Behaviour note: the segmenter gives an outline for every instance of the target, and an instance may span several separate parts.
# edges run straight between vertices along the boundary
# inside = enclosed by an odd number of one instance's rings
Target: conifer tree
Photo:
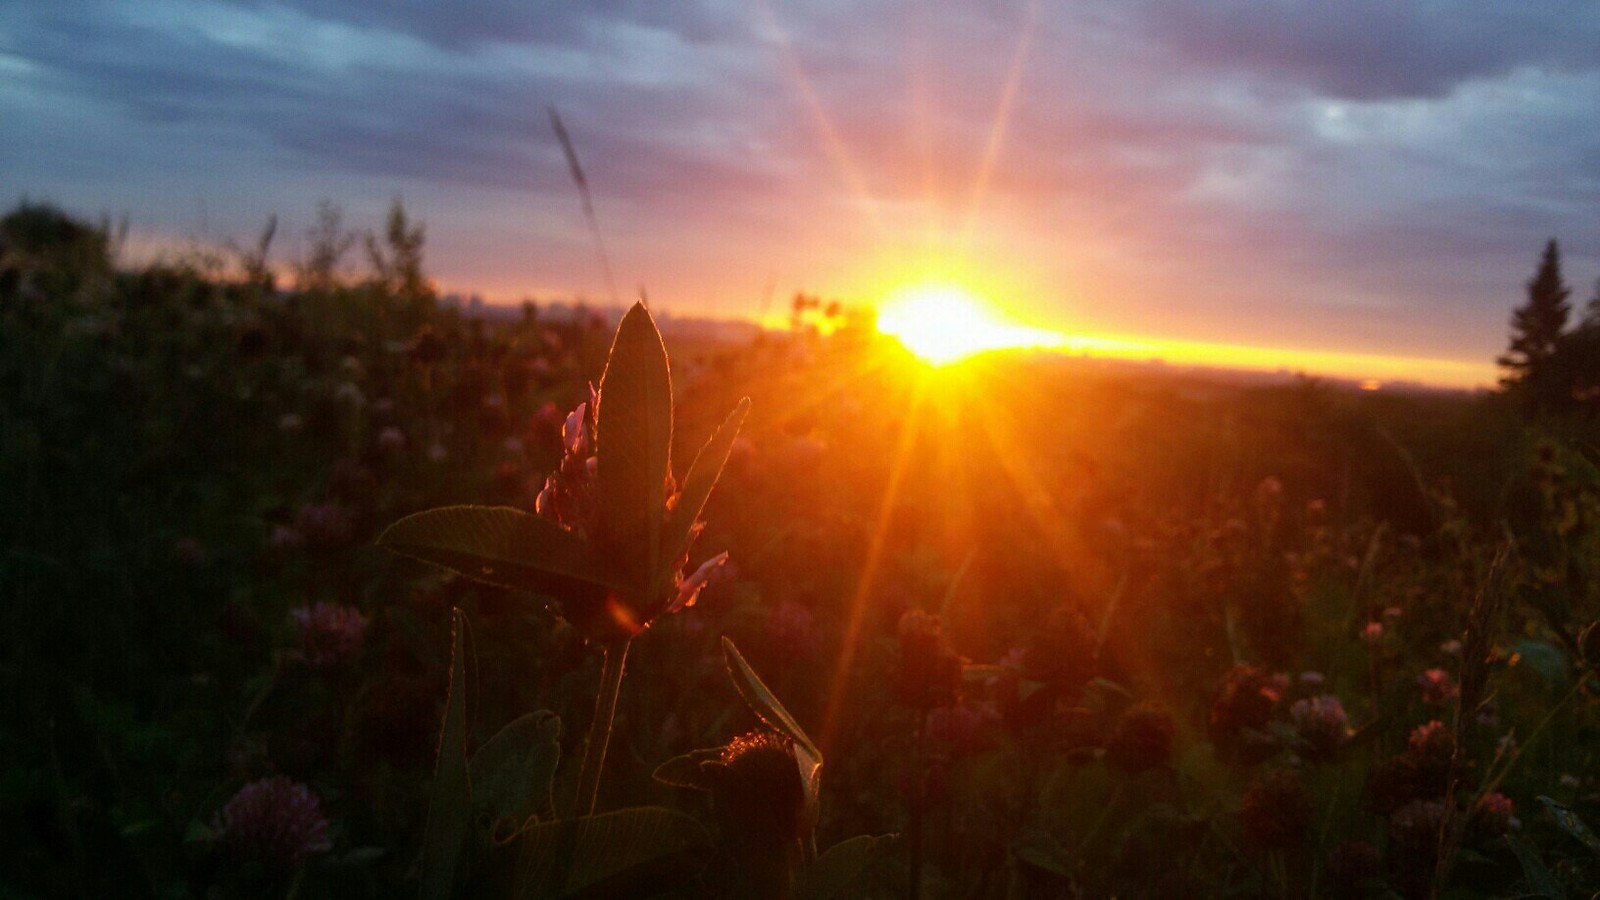
[[[1511,322],[1511,340],[1507,352],[1496,360],[1507,372],[1500,383],[1507,388],[1534,389],[1541,380],[1549,362],[1554,355],[1570,314],[1568,299],[1570,292],[1561,275],[1559,246],[1552,238],[1547,245],[1534,278],[1527,283],[1527,303],[1513,311]]]

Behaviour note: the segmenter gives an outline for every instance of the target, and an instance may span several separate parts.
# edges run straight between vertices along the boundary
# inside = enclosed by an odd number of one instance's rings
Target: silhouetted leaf
[[[731,639],[725,636],[722,640],[728,672],[737,690],[748,706],[765,724],[793,740],[797,746],[802,746],[821,763],[821,753],[798,723],[766,685],[737,649]]]
[[[508,724],[481,746],[473,756],[469,768],[475,811],[480,815],[488,815],[492,823],[509,817],[519,824],[536,815],[542,818],[553,818],[552,784],[560,755],[560,718],[548,711],[540,711],[522,716]]]
[[[464,615],[458,608],[452,612],[453,640],[451,672],[446,709],[441,731],[435,775],[429,789],[428,814],[421,859],[422,895],[426,900],[441,899],[451,895],[460,854],[470,821],[471,789],[465,750],[466,734],[465,696]]]
[[[599,523],[609,537],[608,552],[623,557],[616,560],[636,594],[649,588],[655,577],[659,560],[666,480],[669,474],[672,424],[672,395],[667,355],[657,328],[642,304],[634,304],[619,324],[599,387],[596,432]]]
[[[706,777],[701,765],[704,762],[720,760],[725,748],[719,747],[695,750],[665,761],[654,770],[653,779],[672,786],[707,791],[712,789],[711,781]]]
[[[835,844],[799,873],[793,894],[794,900],[826,900],[862,896],[860,879],[871,865],[891,851],[897,840],[897,835],[873,836],[861,835]]]
[[[536,824],[521,835],[533,866],[524,896],[573,898],[646,896],[668,890],[694,876],[703,866],[710,848],[710,837],[695,818],[661,807],[642,807],[621,810],[580,819]],[[552,887],[547,884],[558,867],[561,846],[568,841],[573,848],[571,863],[565,885]],[[562,831],[576,828],[575,839]]]
[[[750,402],[747,398],[742,400],[700,450],[686,475],[662,542],[662,564],[670,565],[687,551],[693,527],[722,472],[738,432],[750,408]]]
[[[1520,863],[1525,877],[1531,889],[1550,900],[1564,900],[1565,894],[1559,883],[1542,861],[1533,847],[1516,835],[1506,835],[1505,839]]]
[[[449,569],[461,575],[494,585],[562,597],[593,586],[615,587],[586,542],[549,521],[511,507],[449,506],[419,512],[394,522],[378,539],[378,546]]]
[[[807,818],[814,825],[818,811],[821,770],[824,758],[815,744],[742,656],[729,637],[723,636],[722,642],[730,676],[738,692],[753,712],[768,726],[794,741],[794,752],[807,796]]]
[[[1600,855],[1600,840],[1573,811],[1547,796],[1539,795],[1537,799],[1552,815],[1563,830],[1586,846],[1590,851]]]

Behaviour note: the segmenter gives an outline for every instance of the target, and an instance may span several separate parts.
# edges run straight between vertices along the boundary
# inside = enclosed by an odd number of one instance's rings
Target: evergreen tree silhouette
[[[1534,408],[1546,407],[1553,398],[1548,396],[1549,364],[1557,349],[1570,313],[1569,297],[1570,291],[1561,274],[1559,248],[1556,239],[1551,239],[1546,246],[1535,277],[1527,283],[1527,303],[1514,310],[1511,321],[1511,338],[1508,351],[1496,360],[1507,371],[1500,381],[1506,389],[1521,393]]]

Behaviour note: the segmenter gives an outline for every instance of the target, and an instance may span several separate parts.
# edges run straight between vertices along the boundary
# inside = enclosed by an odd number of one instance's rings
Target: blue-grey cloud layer
[[[599,286],[544,106],[559,104],[579,141],[624,280],[650,282],[653,295],[729,311],[749,307],[770,278],[827,289],[854,259],[949,236],[972,220],[975,249],[1017,269],[1077,323],[1125,330],[1179,326],[1205,339],[1340,341],[1376,351],[1491,356],[1543,238],[1562,236],[1582,295],[1600,257],[1600,5],[1568,2],[1138,2],[765,5],[731,0],[570,2],[285,0],[26,0],[0,7],[0,167],[16,195],[50,196],[87,212],[125,211],[150,232],[193,232],[200,209],[215,233],[245,235],[272,210],[307,219],[317,197],[330,196],[369,220],[398,192],[429,221],[435,269],[455,285],[593,292]],[[970,199],[1022,37],[1027,40],[1004,140],[976,214]]]

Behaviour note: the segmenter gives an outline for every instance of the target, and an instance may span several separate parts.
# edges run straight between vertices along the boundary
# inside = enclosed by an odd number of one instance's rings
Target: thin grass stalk
[[[630,641],[623,639],[606,645],[603,649],[601,678],[594,716],[590,726],[574,806],[574,816],[586,816],[594,813],[602,773]]]
[[[1453,732],[1454,745],[1447,782],[1445,813],[1439,829],[1435,870],[1429,892],[1430,896],[1438,896],[1447,880],[1465,833],[1467,823],[1482,793],[1475,793],[1465,814],[1456,809],[1455,796],[1463,785],[1465,766],[1463,758],[1471,724],[1475,721],[1487,695],[1489,662],[1495,631],[1505,600],[1501,573],[1510,549],[1503,545],[1497,552],[1480,582],[1464,630],[1458,693]]]

